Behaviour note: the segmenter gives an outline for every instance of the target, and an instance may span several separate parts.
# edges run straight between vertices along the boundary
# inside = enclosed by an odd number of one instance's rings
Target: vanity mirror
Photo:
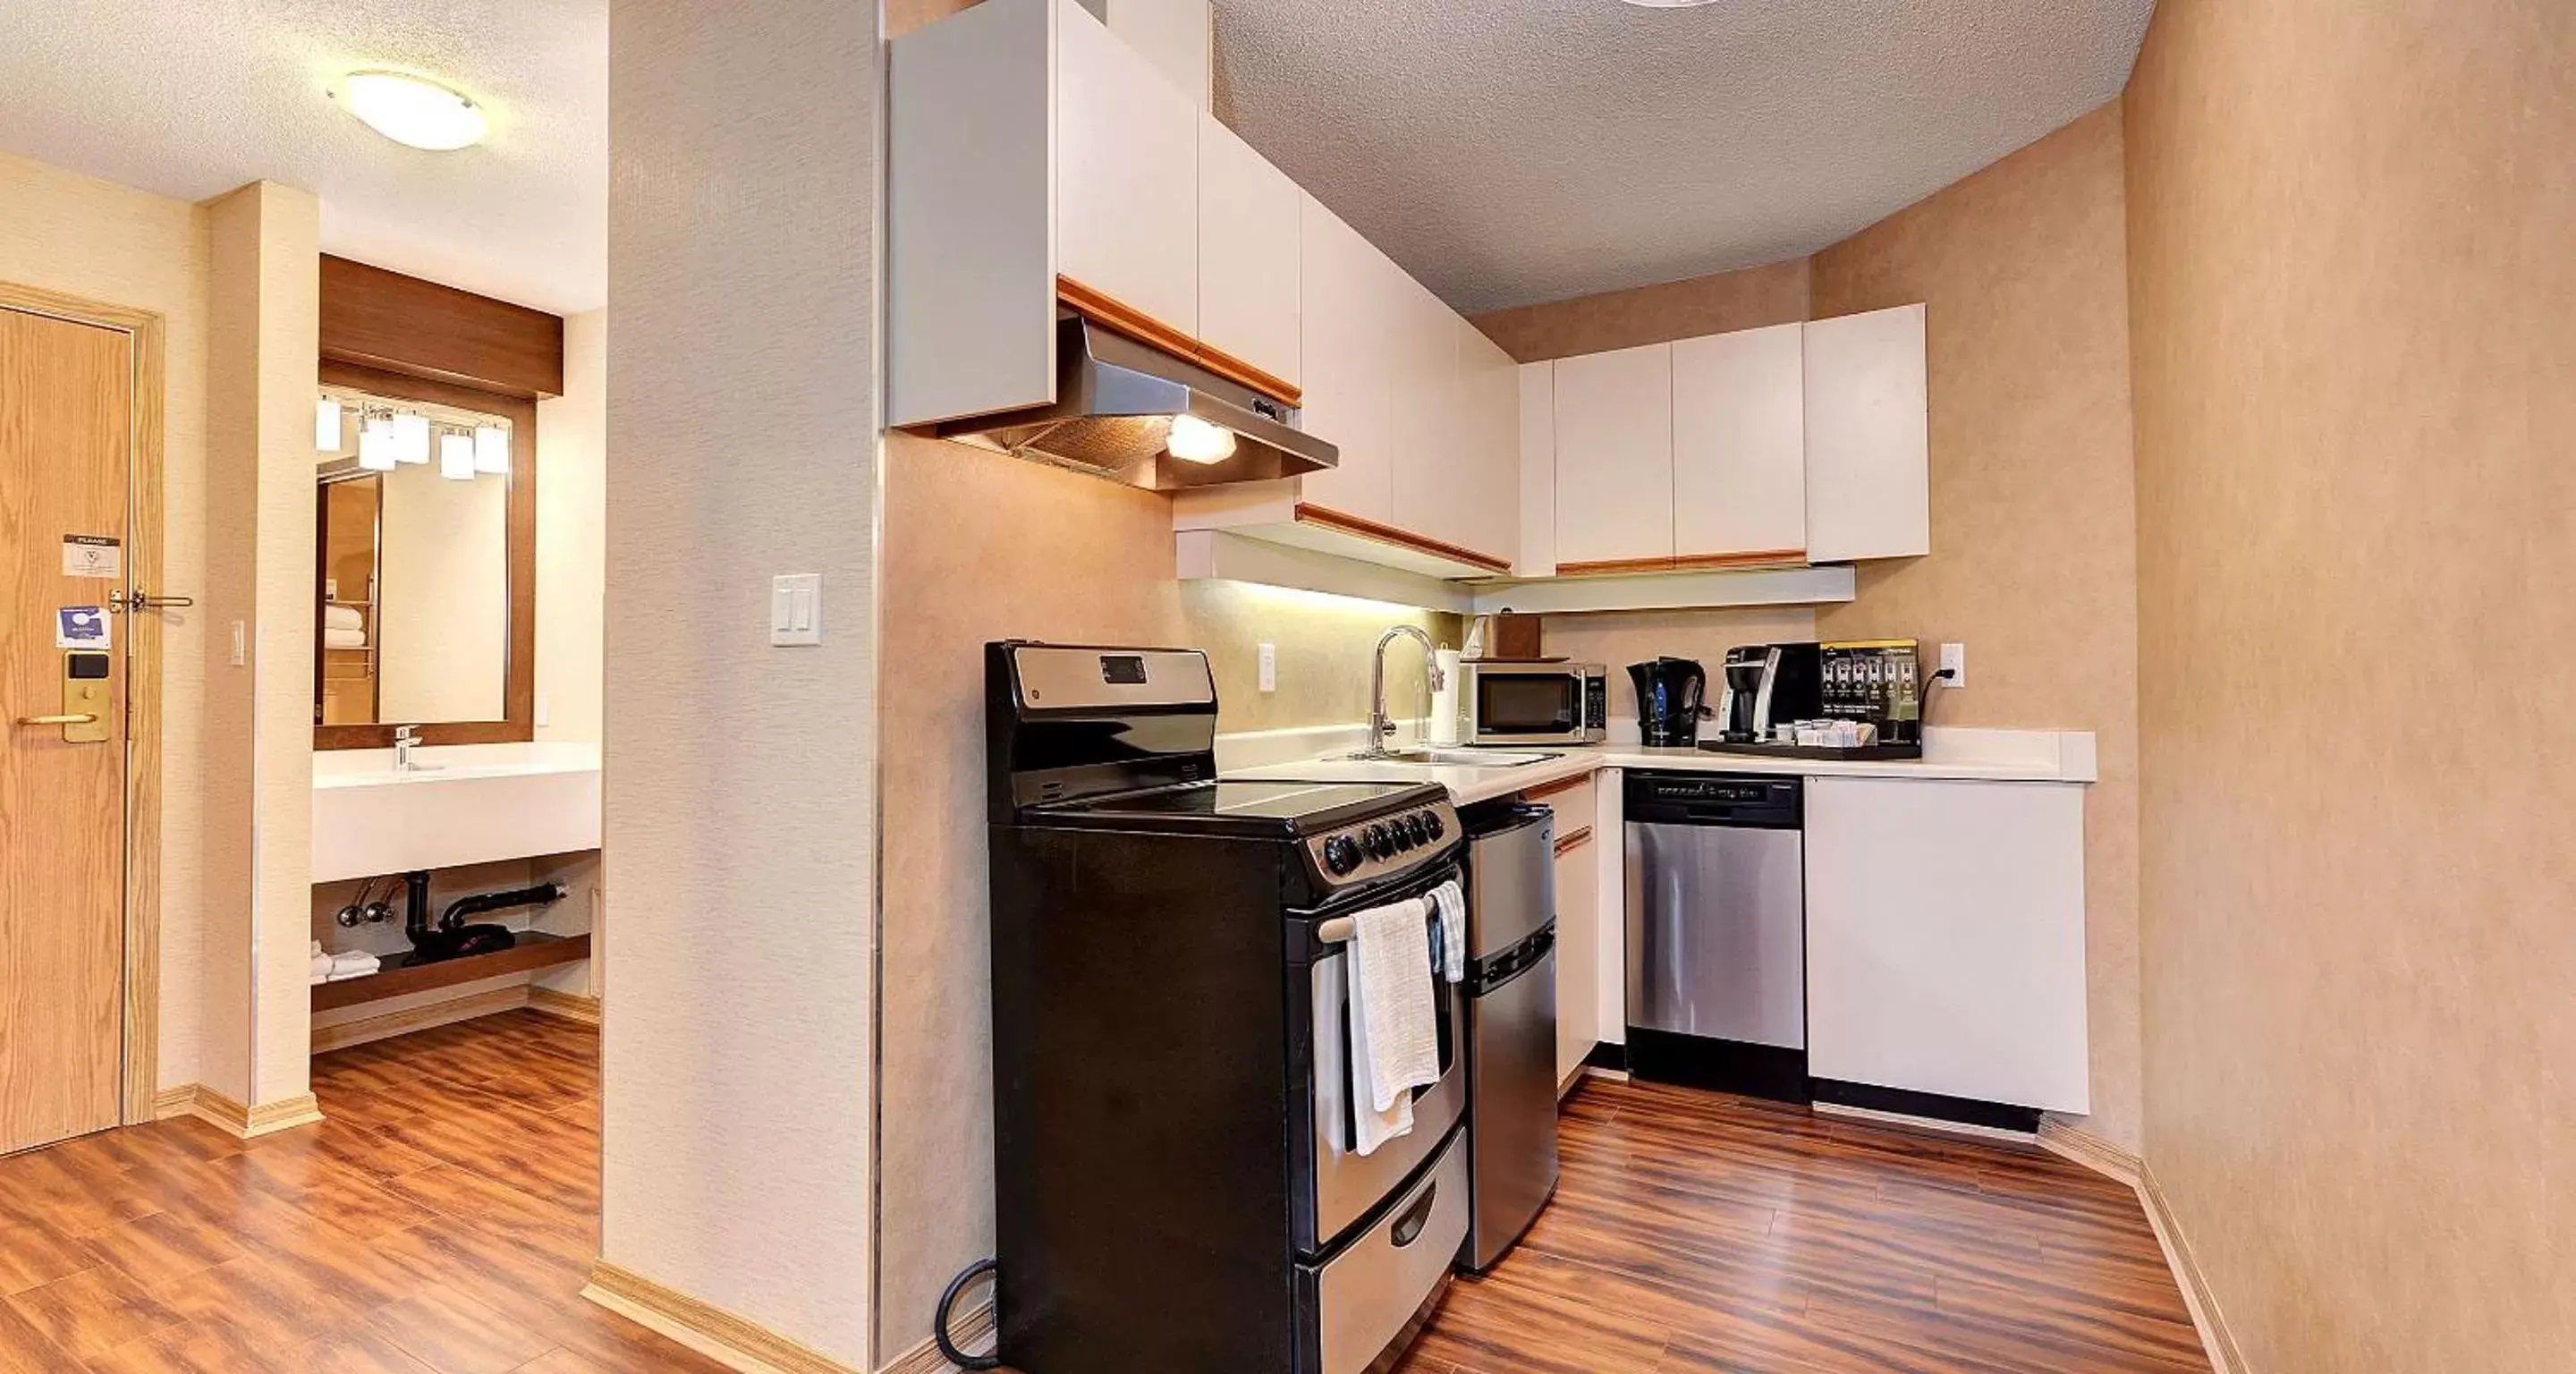
[[[441,744],[514,742],[532,739],[535,407],[511,397],[324,361],[316,401],[316,748],[385,747],[395,726],[417,726],[423,742]]]

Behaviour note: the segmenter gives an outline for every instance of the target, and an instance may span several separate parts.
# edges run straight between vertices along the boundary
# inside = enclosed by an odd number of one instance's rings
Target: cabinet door
[[[1337,468],[1300,477],[1299,499],[1372,522],[1393,522],[1390,416],[1392,348],[1386,323],[1394,307],[1388,293],[1399,271],[1355,231],[1310,196],[1300,195],[1301,428],[1339,447]]]
[[[1300,197],[1297,186],[1212,116],[1199,115],[1198,176],[1199,340],[1295,386],[1300,382]]]
[[[1791,324],[1684,340],[1673,344],[1673,514],[1675,551],[1679,558],[1765,558],[1796,562],[1806,547],[1803,326]]]
[[[2065,1112],[2088,1111],[2082,787],[2069,784],[1812,778],[1805,794],[1809,1071],[1817,1077]]]
[[[1460,456],[1460,494],[1465,513],[1463,544],[1507,563],[1515,562],[1520,533],[1519,500],[1520,490],[1519,365],[1470,322],[1453,315],[1453,331],[1459,340],[1463,405],[1462,427],[1468,440]]]
[[[1594,1047],[1601,1015],[1597,1003],[1599,945],[1596,867],[1602,847],[1597,834],[1587,831],[1558,854],[1555,867],[1558,918],[1557,937],[1558,1020],[1557,1025],[1557,1078],[1562,1085],[1577,1071]]]
[[[1671,344],[1663,344],[1556,360],[1553,368],[1556,445],[1556,560],[1560,565],[1668,558],[1675,552],[1672,516],[1673,477]]]
[[[1193,101],[1073,0],[1057,3],[1057,272],[1185,333],[1197,334],[1197,112]]]
[[[1454,313],[1425,287],[1399,271],[1392,287],[1394,361],[1391,422],[1395,524],[1408,531],[1449,545],[1468,546],[1473,524],[1461,496],[1472,438],[1466,431],[1466,393]]]
[[[1930,550],[1928,482],[1928,397],[1923,306],[1919,304],[1808,323],[1804,329],[1807,549],[1811,563],[1927,554]]]
[[[1543,361],[1520,365],[1518,371],[1519,483],[1519,540],[1515,555],[1515,573],[1524,577],[1545,577],[1556,572],[1555,537],[1555,449],[1552,362]]]

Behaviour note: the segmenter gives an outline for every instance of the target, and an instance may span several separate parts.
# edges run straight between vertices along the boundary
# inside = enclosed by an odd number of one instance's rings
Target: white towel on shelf
[[[1410,899],[1356,913],[1346,962],[1351,1043],[1350,1090],[1356,1127],[1355,1151],[1363,1156],[1413,1129],[1412,1090],[1438,1081],[1438,1044],[1429,949],[1424,927],[1428,909],[1421,899]]]
[[[371,975],[380,971],[381,962],[378,956],[362,951],[346,952],[331,956],[328,981],[341,981]]]
[[[354,629],[331,627],[323,630],[323,641],[326,648],[358,649],[367,647],[367,637],[364,629]]]
[[[342,629],[363,631],[365,623],[358,607],[342,605],[326,605],[323,609],[324,616],[323,623],[325,629]]]
[[[332,957],[324,951],[320,941],[310,941],[310,983],[319,984],[329,980],[332,972],[333,964]]]
[[[1465,894],[1455,880],[1442,883],[1429,895],[1438,912],[1436,927],[1439,951],[1438,961],[1441,978],[1452,984],[1464,982],[1466,976],[1465,957],[1468,911]]]

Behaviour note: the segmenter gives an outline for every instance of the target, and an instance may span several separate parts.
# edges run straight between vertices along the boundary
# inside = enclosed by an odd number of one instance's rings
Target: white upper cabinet
[[[1465,511],[1460,542],[1471,549],[1508,564],[1516,562],[1520,537],[1519,496],[1520,489],[1519,368],[1510,356],[1471,323],[1453,316],[1453,330],[1459,341],[1463,443],[1459,468],[1460,498]]]
[[[1224,125],[1204,113],[1198,117],[1198,339],[1294,387],[1301,382],[1301,196],[1297,186]]]
[[[1387,523],[1393,518],[1393,450],[1390,430],[1393,282],[1402,274],[1355,231],[1310,196],[1299,195],[1302,429],[1339,447],[1337,468],[1300,477],[1299,499],[1372,522]]]
[[[1673,516],[1673,347],[1660,344],[1556,360],[1553,367],[1556,493],[1555,559],[1558,566],[1670,559],[1675,552]]]
[[[1918,304],[1807,323],[1803,330],[1807,553],[1813,563],[1929,554],[1928,403],[1924,307]]]
[[[1513,572],[1520,577],[1544,577],[1555,573],[1555,503],[1553,362],[1539,361],[1518,367],[1519,537]]]
[[[1394,455],[1394,521],[1401,529],[1443,544],[1467,548],[1468,529],[1459,489],[1469,437],[1462,432],[1464,411],[1455,315],[1427,289],[1399,270],[1391,286],[1395,308],[1391,323],[1394,349],[1392,436]]]
[[[1803,561],[1807,540],[1802,326],[1796,323],[1679,341],[1672,346],[1673,400],[1673,540],[1678,560]]]
[[[1058,0],[1056,105],[1057,151],[1057,272],[1186,334],[1198,333],[1199,296],[1197,167],[1199,154],[1198,112],[1194,100],[1076,3]]]

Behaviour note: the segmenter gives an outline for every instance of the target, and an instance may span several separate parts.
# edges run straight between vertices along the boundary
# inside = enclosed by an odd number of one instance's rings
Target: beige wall
[[[2568,456],[2576,425],[2576,12],[2559,0],[2472,0],[2450,5],[2164,0],[2127,97],[2141,570],[2144,956],[2147,1156],[2254,1371],[2564,1371],[2576,1346],[2576,919],[2576,771],[2576,590],[2576,470]]]
[[[1568,357],[1679,339],[1801,321],[1809,318],[1810,291],[1809,260],[1802,257],[1764,266],[1579,298],[1494,311],[1474,317],[1473,322],[1520,363]]]
[[[608,498],[603,851],[615,903],[613,1008],[603,1025],[603,1259],[847,1363],[871,1369],[876,836],[874,262],[880,168],[877,7],[826,0],[668,0],[611,6],[609,440],[620,466]],[[786,649],[768,645],[771,576],[817,572],[824,591],[824,643]]]
[[[1815,626],[1826,640],[1892,636],[1966,644],[1969,686],[1933,699],[1933,724],[2079,729],[2095,732],[2101,779],[2086,792],[2086,902],[2093,1132],[2134,1151],[2140,1143],[2137,914],[2136,570],[2120,117],[2109,105],[1814,257],[1813,309],[1820,318],[1915,302],[1925,302],[1930,391],[1932,555],[1862,564],[1856,601],[1819,609]]]
[[[601,737],[604,575],[603,532],[606,490],[606,311],[567,316],[564,322],[564,394],[538,402],[536,691],[545,704],[538,740],[597,742]]]
[[[210,237],[204,208],[0,154],[0,279],[160,313],[166,324],[163,560],[150,589],[199,594],[205,586],[206,386]],[[163,632],[161,887],[160,1085],[173,1086],[197,1081],[204,884],[202,795],[207,632],[213,611],[201,606],[166,615]]]

